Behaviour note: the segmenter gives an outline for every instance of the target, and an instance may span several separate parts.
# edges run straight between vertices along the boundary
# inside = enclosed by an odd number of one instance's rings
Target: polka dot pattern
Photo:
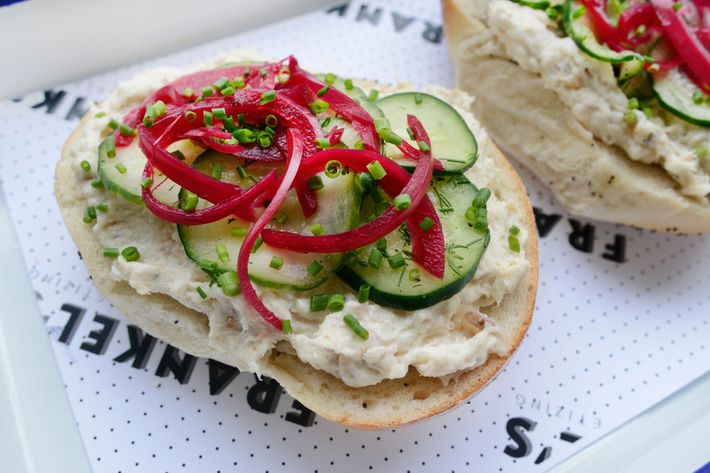
[[[276,57],[294,53],[307,68],[387,81],[409,80],[416,85],[435,83],[450,86],[454,80],[444,43],[436,42],[441,15],[436,1],[353,1],[343,15],[320,12],[60,87],[67,94],[50,115],[45,108],[31,109],[45,98],[43,93],[31,94],[16,103],[0,103],[0,181],[9,202],[16,230],[86,447],[94,469],[101,472],[184,471],[229,472],[497,471],[514,472],[543,471],[706,371],[710,336],[710,242],[708,237],[661,235],[620,226],[579,220],[595,228],[592,252],[577,251],[569,242],[573,226],[543,185],[524,169],[520,170],[534,203],[544,214],[561,216],[540,243],[540,285],[534,321],[522,345],[493,384],[453,411],[414,426],[376,432],[363,432],[342,428],[316,417],[311,427],[292,422],[300,413],[289,396],[273,391],[273,413],[264,413],[249,407],[250,392],[257,383],[252,373],[227,374],[219,391],[207,361],[199,358],[181,384],[168,372],[166,377],[157,376],[168,346],[156,341],[143,366],[132,367],[133,360],[113,361],[132,347],[127,321],[96,293],[62,222],[52,193],[53,169],[62,144],[76,122],[64,119],[79,96],[98,101],[118,83],[145,68],[160,65],[188,65],[230,48],[251,48]],[[117,324],[101,355],[87,351],[97,340],[91,333],[104,327],[94,319],[97,313],[110,317]],[[625,263],[616,263],[601,256],[619,234],[626,239]],[[522,432],[531,443],[523,456],[511,454],[520,445],[511,433]],[[72,310],[83,311],[73,330],[67,330]],[[518,419],[530,420],[531,429],[514,428]],[[582,437],[573,444],[565,433]],[[176,353],[178,364],[185,355]]]

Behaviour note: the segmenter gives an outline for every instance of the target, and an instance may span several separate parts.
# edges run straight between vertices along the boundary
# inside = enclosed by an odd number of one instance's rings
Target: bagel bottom
[[[350,387],[331,375],[307,365],[293,355],[273,349],[268,357],[263,374],[276,379],[292,396],[324,418],[343,425],[361,428],[386,428],[417,421],[448,410],[482,387],[493,378],[520,343],[531,321],[537,285],[537,244],[535,223],[525,190],[518,176],[504,156],[496,149],[491,153],[496,165],[496,184],[493,191],[514,199],[521,206],[524,225],[529,233],[525,249],[530,262],[530,268],[513,292],[508,294],[500,305],[485,308],[486,312],[501,328],[508,349],[504,356],[490,356],[485,364],[474,369],[460,373],[446,385],[438,378],[423,377],[412,368],[404,378],[384,381],[375,385],[359,388]],[[230,351],[208,343],[209,326],[207,317],[162,294],[139,295],[128,283],[111,278],[111,260],[103,256],[103,248],[95,235],[81,220],[87,204],[72,166],[73,146],[80,138],[86,117],[66,142],[56,169],[55,192],[63,218],[80,252],[98,291],[131,321],[151,334],[192,355],[212,358],[226,364],[233,364]]]

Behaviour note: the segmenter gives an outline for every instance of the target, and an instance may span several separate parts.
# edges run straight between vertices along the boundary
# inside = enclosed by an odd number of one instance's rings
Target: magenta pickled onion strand
[[[282,329],[281,321],[271,310],[266,307],[257,294],[248,275],[249,258],[253,247],[259,235],[267,224],[271,221],[290,189],[298,172],[304,150],[302,138],[298,130],[290,129],[288,133],[289,148],[290,152],[286,171],[269,205],[249,230],[243,241],[239,251],[237,266],[238,281],[246,300],[262,317],[266,321],[278,330]]]
[[[149,186],[142,189],[142,198],[147,208],[158,217],[165,221],[176,224],[189,225],[200,225],[214,222],[233,215],[245,220],[254,220],[253,202],[263,195],[271,191],[278,181],[277,173],[274,169],[259,182],[241,194],[236,195],[206,208],[197,210],[185,210],[174,207],[158,200],[153,193],[153,189]],[[154,173],[151,163],[147,161],[143,174],[143,178],[152,178]]]
[[[306,218],[311,217],[316,211],[318,207],[318,202],[317,197],[313,191],[309,190],[305,184],[300,183],[296,183],[294,187],[295,187],[297,195],[298,200],[303,213]]]
[[[629,41],[632,45],[637,46],[644,44],[650,40],[652,31],[663,34],[663,30],[655,13],[653,6],[647,3],[634,5],[624,10],[619,17],[618,29],[625,41]],[[641,36],[637,36],[638,28],[643,26],[647,29]]]
[[[421,150],[413,146],[404,139],[398,147],[405,157],[409,158],[416,161],[423,154]],[[418,124],[419,136],[426,136],[425,142],[431,149],[431,142],[422,125],[415,117]],[[445,170],[444,166],[438,159],[434,158],[434,171],[441,171]],[[414,131],[410,123],[409,123],[411,115],[407,115],[408,126]],[[419,141],[415,134],[415,141]]]
[[[177,184],[202,198],[214,203],[222,201],[242,192],[239,186],[225,183],[197,171],[170,153],[166,149],[159,145],[156,139],[151,133],[152,128],[148,130],[139,125],[139,145],[149,163]],[[168,145],[175,141],[173,139]]]
[[[595,31],[601,40],[612,49],[619,51],[626,49],[624,45],[624,41],[619,32],[611,23],[606,13],[606,2],[602,2],[595,0],[579,0],[586,8],[586,10],[592,19],[595,27]]]
[[[330,132],[328,136],[328,139],[331,146],[334,146],[340,142],[344,133],[344,128],[340,127],[333,127]]]
[[[674,9],[675,0],[650,0],[669,40],[674,47],[677,53],[684,61],[687,68],[692,72],[691,77],[702,90],[710,91],[710,52],[703,44],[693,30]]]
[[[322,171],[329,160],[337,160],[352,171],[359,172],[367,172],[367,165],[378,160],[388,174],[378,183],[391,197],[401,193],[410,195],[412,205],[407,209],[400,211],[392,207],[374,220],[364,225],[342,233],[318,236],[311,236],[267,229],[262,232],[263,241],[273,246],[301,252],[328,252],[337,253],[359,248],[375,241],[392,232],[411,215],[419,218],[419,207],[424,206],[430,208],[433,213],[433,220],[438,223],[438,218],[426,194],[433,170],[431,155],[424,155],[429,159],[420,159],[412,175],[391,160],[374,152],[363,150],[341,149],[336,148],[322,151],[304,161],[297,182],[302,182],[308,177]],[[422,258],[414,260],[436,277],[444,273],[444,252],[435,237],[436,229],[423,244],[426,250],[432,254],[428,262]]]
[[[224,140],[232,138],[232,134],[217,127],[203,127],[190,130],[178,136],[177,139],[181,139],[188,138],[192,139],[211,138],[220,139]]]

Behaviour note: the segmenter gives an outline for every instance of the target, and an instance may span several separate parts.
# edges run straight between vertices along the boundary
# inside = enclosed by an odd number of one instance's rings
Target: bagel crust
[[[553,54],[549,41],[539,41],[534,52],[530,52],[524,44],[510,40],[517,35],[511,33],[504,44],[496,29],[487,22],[487,13],[496,8],[510,10],[516,18],[537,17],[544,13],[504,0],[442,0],[446,35],[456,74],[457,86],[477,97],[472,106],[473,111],[499,146],[527,167],[550,188],[564,207],[573,214],[594,219],[668,232],[696,233],[710,231],[710,199],[708,195],[708,163],[693,155],[692,145],[708,144],[708,129],[686,123],[667,115],[647,119],[640,113],[639,125],[633,130],[625,130],[621,117],[627,101],[611,74],[611,65],[587,58],[570,39],[555,38],[558,49]],[[576,75],[566,89],[545,74],[544,68],[563,61],[556,55],[561,50],[571,54],[568,64],[583,64],[588,81],[579,86]],[[523,52],[532,58],[528,63],[518,61]],[[522,37],[527,33],[521,30],[516,37]],[[605,127],[615,132],[600,132]],[[558,67],[566,71],[567,63]]]
[[[95,131],[93,108],[83,119],[66,142],[56,169],[55,191],[63,218],[101,295],[117,307],[129,320],[155,336],[190,354],[207,357],[276,379],[289,393],[318,414],[340,424],[363,428],[385,428],[416,421],[447,410],[466,398],[491,380],[520,343],[531,321],[537,284],[537,241],[534,220],[524,187],[512,167],[481,130],[475,129],[480,147],[479,163],[466,174],[477,184],[491,187],[495,197],[514,213],[515,221],[521,229],[525,265],[500,301],[490,300],[482,310],[495,328],[498,343],[469,369],[461,370],[443,376],[425,377],[413,366],[404,376],[358,387],[347,384],[337,376],[303,361],[288,341],[282,340],[269,347],[259,359],[246,364],[239,349],[212,316],[161,289],[142,288],[123,277],[116,261],[103,256],[104,241],[81,219],[85,209],[92,201],[86,190],[86,177],[76,170],[77,158],[86,144],[87,136]],[[155,220],[154,225],[168,225],[153,218],[146,210],[103,191],[101,199],[109,199],[110,210],[130,206],[128,211]],[[433,89],[432,93],[446,96],[458,103],[459,112],[465,115],[470,99],[461,92]],[[235,325],[255,326],[260,330],[273,330],[261,321],[244,318]],[[179,251],[166,252],[168,258],[183,258],[188,271],[192,263]],[[244,59],[243,53],[221,57],[220,62]],[[135,93],[139,102],[150,90]],[[438,304],[433,311],[442,310],[450,305]],[[494,273],[486,277],[496,282]]]

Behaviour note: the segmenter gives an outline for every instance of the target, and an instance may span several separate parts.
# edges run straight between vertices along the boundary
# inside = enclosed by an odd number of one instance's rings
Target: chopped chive
[[[246,67],[243,74],[245,77],[250,75],[251,73],[251,69],[250,67]]]
[[[258,135],[258,139],[257,140],[261,148],[266,148],[272,145],[272,140],[270,136],[266,133],[262,133]]]
[[[311,296],[310,303],[310,312],[316,312],[324,310],[328,307],[329,296],[324,294],[316,295]]]
[[[260,235],[255,241],[254,245],[251,251],[252,254],[256,253],[262,245],[263,243],[263,239]]]
[[[578,19],[582,17],[586,12],[586,8],[583,6],[581,6],[576,9],[575,10],[572,15],[574,19]]]
[[[421,140],[418,143],[418,145],[421,151],[427,153],[431,151],[431,148],[425,141]]]
[[[559,16],[559,11],[555,8],[551,6],[552,7],[549,7],[545,10],[546,14],[550,20],[557,20]]]
[[[369,94],[368,96],[368,100],[372,102],[376,101],[378,99],[379,95],[379,91],[375,89],[372,89]]]
[[[703,103],[705,96],[702,90],[698,89],[697,88],[692,95],[692,99],[695,104],[699,105]]]
[[[491,190],[488,188],[482,188],[478,190],[476,197],[472,200],[472,206],[476,208],[481,208],[485,206],[487,202],[491,195]]]
[[[83,222],[88,224],[96,220],[96,211],[95,207],[91,206],[90,206],[85,209],[85,211],[83,217]]]
[[[360,322],[353,316],[350,314],[346,314],[343,319],[345,324],[352,329],[356,336],[366,341],[369,337],[369,332],[365,328],[361,326]]]
[[[116,155],[115,140],[113,136],[110,136],[105,140],[106,154],[108,158],[114,158]]]
[[[486,231],[488,227],[488,223],[487,218],[483,217],[478,217],[474,223],[474,229],[481,232]]]
[[[228,116],[221,120],[223,121],[222,122],[223,128],[227,130],[228,132],[233,133],[236,129],[233,118],[230,116]]]
[[[211,112],[215,120],[221,120],[227,117],[226,111],[224,107],[220,107],[218,108],[213,108]]]
[[[230,82],[229,81],[226,77],[222,76],[213,83],[214,87],[220,90],[228,86],[229,86]]]
[[[221,262],[225,263],[230,261],[230,256],[228,250],[227,250],[225,245],[221,243],[219,243],[215,245],[215,251],[218,257]]]
[[[633,97],[628,100],[628,109],[630,110],[634,110],[639,109],[640,105],[640,103],[638,99],[634,97]]]
[[[88,172],[91,170],[91,166],[89,162],[85,160],[82,160],[80,164],[81,168],[84,172]]]
[[[683,8],[683,6],[684,6],[682,2],[676,2],[673,4],[673,8],[676,12]]]
[[[374,180],[369,172],[364,172],[359,174],[359,182],[360,186],[365,193],[369,193],[372,189],[374,184]]]
[[[209,127],[213,125],[213,114],[210,112],[207,111],[203,112],[203,122],[205,126]]]
[[[120,174],[124,174],[127,172],[127,168],[121,163],[117,163],[115,166],[115,167]]]
[[[240,76],[235,78],[232,82],[233,89],[234,88],[239,89],[244,88],[246,84],[243,76]]]
[[[388,131],[383,138],[383,140],[396,146],[397,146],[401,145],[403,141],[402,137],[401,137],[395,133],[394,132]]]
[[[510,234],[515,236],[519,235],[520,231],[520,228],[515,225],[514,225],[510,227],[509,232]]]
[[[166,113],[167,109],[167,108],[166,104],[161,100],[157,100],[151,107],[157,117],[161,116]]]
[[[644,35],[647,29],[645,25],[640,25],[635,31],[635,35],[639,37]]]
[[[386,176],[387,172],[379,161],[373,161],[366,166],[373,179],[380,180]]]
[[[363,303],[367,302],[369,299],[371,286],[367,284],[363,284],[359,287],[358,292],[358,302]]]
[[[325,76],[325,83],[329,85],[331,85],[335,82],[336,78],[337,78],[335,74],[331,73],[327,73]]]
[[[628,111],[623,114],[623,122],[628,125],[631,126],[635,125],[638,121],[638,116],[632,111]]]
[[[95,118],[102,118],[106,116],[106,113],[104,112],[99,112],[95,114]]]
[[[220,163],[214,163],[212,167],[211,174],[212,179],[220,180],[222,175],[222,167]]]
[[[193,193],[188,191],[182,207],[183,210],[193,210],[197,207],[198,201],[198,197],[197,195]]]
[[[376,241],[376,247],[380,252],[385,253],[387,249],[387,240],[384,238],[382,238]]]
[[[694,154],[700,159],[704,159],[708,157],[709,153],[707,146],[703,145],[701,145],[694,148]]]
[[[406,130],[408,135],[411,140],[415,140],[415,136],[413,130],[409,127],[407,127]]]
[[[202,299],[206,299],[207,298],[207,294],[203,289],[202,287],[198,286],[195,289],[196,291]]]
[[[249,229],[245,227],[235,227],[231,228],[231,235],[235,237],[243,237],[247,234]]]
[[[315,277],[324,267],[322,264],[317,261],[313,261],[312,263],[308,265],[307,270],[309,274],[313,277]]]
[[[316,147],[320,149],[327,149],[331,147],[331,144],[329,139],[325,138],[316,138],[315,141]]]
[[[465,217],[468,221],[473,222],[475,221],[478,216],[478,214],[479,208],[475,207],[469,207],[465,213]]]
[[[330,86],[328,85],[325,86],[318,90],[316,95],[319,97],[321,97],[326,94],[330,90]]]
[[[134,131],[135,130],[126,124],[122,123],[121,123],[119,127],[119,133],[124,136],[127,137],[132,135]]]
[[[96,205],[96,210],[100,211],[101,212],[107,212],[109,208],[107,203],[103,202],[100,203]]]
[[[376,269],[380,268],[383,257],[382,253],[378,250],[373,248],[370,252],[368,259],[368,265]]]
[[[291,321],[290,319],[285,319],[281,321],[282,327],[282,332],[287,335],[292,333],[293,331]]]
[[[519,241],[517,237],[513,235],[509,235],[508,240],[509,247],[511,251],[518,253],[520,252],[520,245]]]
[[[325,166],[324,171],[327,177],[333,179],[338,177],[342,171],[342,163],[336,160],[329,160]]]
[[[265,105],[276,100],[276,92],[272,90],[269,90],[271,91],[264,92],[261,97],[260,102],[261,105]]]
[[[321,127],[323,128],[327,128],[331,122],[332,118],[330,116],[326,116],[321,122]]]
[[[267,73],[265,69],[261,68],[258,72],[261,77],[264,78],[267,76]]]
[[[317,115],[323,112],[329,108],[329,104],[323,100],[321,99],[317,99],[309,105],[309,107],[311,111],[314,115]]]
[[[256,141],[256,134],[252,130],[244,128],[234,130],[233,135],[240,143],[252,143]]]
[[[415,268],[414,268],[409,271],[408,276],[409,281],[414,282],[420,282],[421,280],[420,273],[419,269]]]
[[[146,178],[141,181],[141,186],[143,189],[147,189],[152,185],[153,181],[151,178]]]
[[[237,274],[232,271],[228,271],[221,274],[217,277],[217,282],[219,286],[222,290],[225,295],[230,297],[238,295],[241,291],[238,280]]]
[[[653,115],[653,111],[650,107],[646,106],[645,105],[642,109],[642,113],[643,112],[647,119],[651,119]]]
[[[348,90],[348,91],[353,89],[353,83],[351,79],[345,79],[344,82],[345,89]]]
[[[156,115],[155,111],[151,105],[146,105],[146,112],[144,115],[143,120],[143,124],[145,128],[149,128],[153,125]]]
[[[101,179],[99,178],[97,178],[90,183],[93,188],[98,189],[103,189],[104,187],[104,185]]]
[[[265,120],[265,124],[270,127],[276,127],[278,123],[278,119],[275,115],[271,114],[270,114],[266,116]]]
[[[184,118],[189,122],[194,122],[197,118],[197,114],[193,111],[186,111],[184,115]]]
[[[210,97],[214,95],[214,91],[212,87],[203,87],[201,90],[201,95],[203,98],[206,97]]]
[[[414,96],[414,100],[417,105],[421,104],[423,100],[422,94],[420,93],[415,93]]]
[[[246,122],[246,115],[242,113],[238,113],[240,114],[237,114],[237,119],[240,126],[244,126],[244,125]]]
[[[112,118],[108,121],[107,127],[114,131],[118,129],[119,125],[119,122],[116,120]]]
[[[248,179],[249,177],[249,175],[245,168],[241,166],[237,166],[237,171],[239,175],[241,180]]]
[[[182,91],[181,95],[187,98],[193,97],[194,95],[194,91],[192,88],[188,87]]]
[[[357,140],[353,146],[353,149],[360,150],[366,149],[365,148],[364,144],[361,140]]]
[[[345,296],[341,294],[334,294],[329,296],[327,308],[330,312],[336,312],[340,311],[344,308],[345,302]]]
[[[140,254],[138,250],[135,246],[130,246],[125,248],[121,251],[121,255],[125,258],[126,261],[131,262],[136,261],[140,258]]]
[[[314,191],[323,189],[324,188],[324,184],[321,177],[319,175],[315,175],[310,177],[306,179],[307,188],[310,190],[314,190]]]
[[[400,194],[393,199],[393,204],[396,209],[401,211],[406,209],[411,206],[411,198],[409,194]]]
[[[404,258],[401,253],[397,253],[392,255],[387,258],[388,263],[392,269],[398,269],[406,265]]]
[[[116,258],[119,256],[120,252],[118,248],[117,248],[108,247],[103,249],[103,256],[105,257],[112,258]]]
[[[325,233],[325,231],[323,227],[320,223],[315,223],[311,225],[310,226],[310,230],[313,235],[317,236],[321,235]]]
[[[277,256],[272,256],[271,260],[270,261],[269,266],[274,269],[279,270],[283,267],[284,262],[283,259]]]
[[[420,228],[425,232],[427,232],[430,230],[434,223],[433,219],[427,216],[425,216],[419,223]]]

